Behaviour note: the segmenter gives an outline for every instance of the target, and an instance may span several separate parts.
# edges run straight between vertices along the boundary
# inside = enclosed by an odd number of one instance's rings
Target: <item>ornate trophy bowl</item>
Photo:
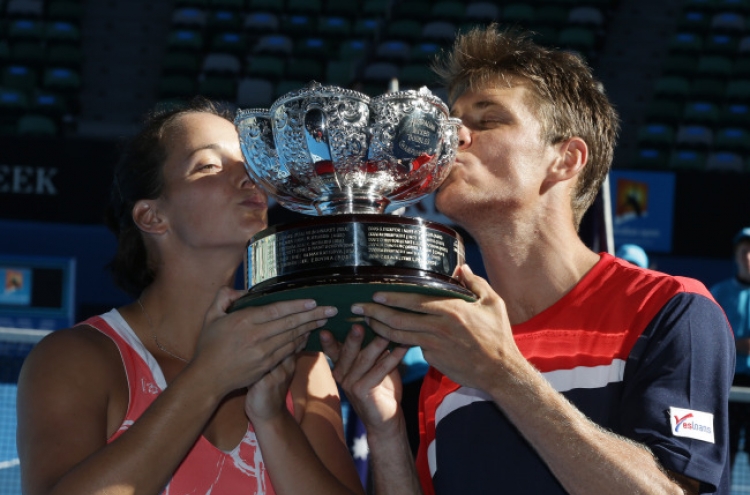
[[[320,304],[337,306],[340,313],[325,326],[342,342],[353,323],[365,321],[348,311],[352,303],[369,301],[375,291],[406,291],[472,300],[475,296],[452,277],[464,260],[464,245],[459,233],[439,223],[388,214],[416,202],[434,191],[447,176],[456,153],[458,120],[449,118],[447,107],[426,88],[385,94],[375,98],[351,90],[312,83],[300,90],[288,93],[274,102],[270,109],[240,110],[235,120],[249,175],[285,208],[319,218],[270,227],[253,236],[248,245],[245,264],[248,293],[237,301],[232,309],[290,299],[313,298]],[[309,338],[308,350],[321,350],[316,331]],[[373,337],[369,330],[366,341]]]

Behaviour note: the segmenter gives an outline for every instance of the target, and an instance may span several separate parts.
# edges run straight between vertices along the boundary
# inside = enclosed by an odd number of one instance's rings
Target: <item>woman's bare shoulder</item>
[[[110,338],[89,325],[78,325],[73,327],[53,331],[42,339],[31,351],[23,363],[19,385],[21,386],[28,380],[41,376],[47,381],[69,378],[76,374],[82,374],[93,380],[106,376],[108,371],[122,370],[122,362],[115,344]]]

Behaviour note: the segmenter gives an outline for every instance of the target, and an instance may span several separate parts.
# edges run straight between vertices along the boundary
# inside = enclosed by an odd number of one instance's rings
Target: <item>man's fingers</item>
[[[475,275],[468,264],[464,264],[460,268],[458,275],[458,279],[471,291],[481,299],[482,298],[490,294],[492,290],[488,282],[483,278],[477,275]]]

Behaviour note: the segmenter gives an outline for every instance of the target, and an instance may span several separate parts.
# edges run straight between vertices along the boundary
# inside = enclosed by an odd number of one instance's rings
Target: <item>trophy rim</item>
[[[286,93],[277,98],[271,105],[269,109],[269,114],[273,115],[277,109],[291,101],[313,96],[322,97],[340,97],[357,99],[369,105],[373,99],[370,96],[362,92],[334,85],[325,85],[313,80],[303,87]]]
[[[393,92],[387,92],[379,95],[371,99],[371,104],[377,104],[380,102],[386,102],[391,100],[407,98],[414,99],[422,99],[439,108],[447,119],[449,118],[449,109],[446,103],[439,97],[430,91],[427,86],[422,86],[417,90],[413,89],[401,90]]]
[[[257,116],[259,115],[270,116],[270,108],[254,107],[243,109],[237,109],[234,120],[235,125],[250,116]]]

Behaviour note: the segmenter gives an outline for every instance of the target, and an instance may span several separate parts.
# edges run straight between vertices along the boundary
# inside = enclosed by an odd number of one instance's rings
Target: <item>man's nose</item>
[[[458,128],[458,149],[460,150],[468,148],[471,144],[471,131],[464,125],[460,125]]]

